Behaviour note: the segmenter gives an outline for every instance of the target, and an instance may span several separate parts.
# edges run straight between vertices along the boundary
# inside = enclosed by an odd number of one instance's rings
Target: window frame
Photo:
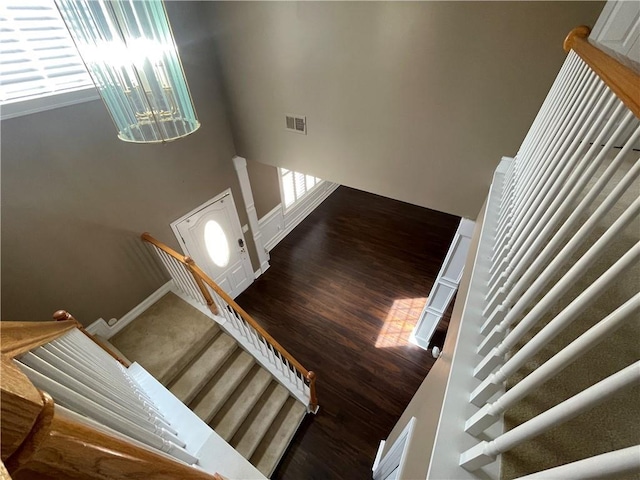
[[[281,201],[283,212],[285,213],[296,207],[298,205],[321,185],[326,181],[316,176],[306,174],[282,167],[277,167]],[[286,206],[284,185],[283,178],[289,172],[293,174],[294,194],[295,200],[288,206]],[[297,173],[305,176],[305,191],[302,195],[298,196],[295,190],[295,174]],[[313,177],[316,181],[314,185],[309,189],[306,188],[306,177]],[[284,169],[286,172],[282,173]]]
[[[0,119],[4,120],[67,106],[86,102],[96,100],[101,98],[89,74],[90,83],[56,91],[50,91],[45,93],[20,97],[12,99],[0,105]],[[74,44],[63,21],[58,15],[60,21],[72,44]],[[24,54],[25,58],[29,56],[27,48]],[[28,0],[23,0],[24,4],[28,4]],[[56,5],[51,1],[51,3],[54,9]],[[17,34],[19,39],[21,34]]]

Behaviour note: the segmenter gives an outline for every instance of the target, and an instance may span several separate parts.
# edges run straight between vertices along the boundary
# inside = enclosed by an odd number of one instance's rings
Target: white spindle
[[[153,423],[166,429],[177,435],[177,432],[139,397],[135,397],[124,394],[113,388],[112,384],[101,382],[95,377],[78,368],[63,355],[58,356],[54,355],[49,351],[41,347],[30,352],[35,356],[40,358],[98,393],[116,403],[126,404],[129,409],[143,417],[149,418]],[[20,361],[24,361],[25,357],[21,357]]]
[[[539,271],[550,259],[562,243],[565,236],[576,224],[583,214],[605,187],[622,164],[633,145],[640,137],[640,128],[637,128],[633,135],[603,173],[578,206],[574,208],[574,203],[589,181],[600,167],[606,160],[607,154],[614,145],[619,136],[626,130],[633,120],[633,115],[628,112],[621,121],[617,115],[613,115],[609,120],[606,128],[610,128],[618,121],[620,122],[615,131],[604,147],[592,162],[588,154],[583,163],[588,166],[584,171],[581,167],[575,172],[579,179],[573,178],[569,181],[572,191],[558,210],[553,211],[553,217],[546,223],[541,222],[543,229],[535,238],[533,242],[529,239],[526,262],[520,261],[515,267],[509,266],[508,271],[513,268],[514,272],[509,275],[510,279],[503,288],[502,293],[506,292],[516,280],[520,279],[513,288],[514,292],[510,294],[500,307],[490,315],[480,331],[484,335],[500,320],[500,316],[521,294],[528,287]],[[540,255],[536,256],[555,228],[571,209],[574,210]],[[591,153],[603,139],[599,137],[590,150]],[[493,298],[489,305],[483,312],[486,318],[488,308],[498,300]],[[532,261],[531,267],[521,279],[519,278]],[[623,105],[619,104],[616,114],[623,111]],[[499,294],[494,290],[489,291],[489,296]]]
[[[573,77],[578,67],[578,60],[574,55],[564,64],[550,93],[547,98],[549,101],[548,108],[543,108],[535,120],[541,119],[536,128],[535,121],[531,133],[531,141],[524,143],[516,157],[517,159],[527,158],[540,142],[544,135],[548,134],[550,122],[555,118],[562,105],[561,101],[563,96],[560,94]],[[518,161],[516,167],[513,184],[510,187],[509,197],[512,200],[521,184],[522,177],[526,177],[529,173],[528,164]],[[500,216],[498,226],[500,226],[505,217]]]
[[[475,389],[471,396],[471,402],[480,407],[494,394],[499,390],[499,385],[512,375],[551,340],[569,325],[581,313],[618,278],[628,269],[636,263],[640,257],[640,242],[638,242],[621,257],[604,273],[571,302],[567,307],[544,327],[528,342],[518,351],[496,372],[492,374]],[[481,365],[486,365],[486,360],[492,358],[503,358],[500,345],[490,354],[476,370],[480,372]],[[504,345],[511,344],[511,335],[515,334],[513,338],[519,337],[520,332],[515,332],[524,321],[523,319],[505,339]],[[528,331],[529,326],[525,325],[522,330]],[[640,202],[639,198],[635,203]]]
[[[515,293],[510,293],[508,298],[515,298],[515,295],[521,295],[513,307],[500,323],[487,336],[478,349],[478,354],[487,354],[490,348],[496,345],[506,330],[529,306],[533,299],[542,292],[557,270],[568,261],[599,223],[634,182],[640,173],[640,158],[607,197],[571,239],[552,260],[543,272],[534,279],[533,275],[538,274],[537,265],[532,266],[532,273],[528,272],[514,288]],[[632,215],[620,218],[609,236],[604,238],[603,243],[614,240],[616,234],[626,227],[628,222],[633,220]],[[546,250],[539,256],[544,258],[551,257],[552,252]],[[547,245],[552,249],[560,242],[555,239]],[[593,252],[597,254],[597,247]],[[599,251],[606,247],[605,244]],[[588,207],[584,206],[580,211]]]
[[[66,387],[23,364],[21,368],[36,387],[48,392],[57,402],[79,413],[83,414],[127,435],[160,450],[167,452],[172,451],[175,456],[186,462],[194,463],[198,460],[183,449],[185,443],[170,433],[161,429],[157,429],[153,432],[138,425]]]
[[[612,117],[614,121],[624,111],[624,107],[611,92],[606,91],[598,101],[597,105],[591,109],[589,117],[583,124],[581,131],[576,135],[559,164],[563,170],[558,174],[551,190],[545,193],[544,203],[538,206],[533,213],[533,217],[522,232],[516,234],[513,248],[500,263],[495,262],[492,267],[493,275],[490,281],[490,289],[487,297],[491,297],[502,284],[496,280],[506,278],[514,268],[513,263],[517,264],[521,261],[521,257],[526,254],[531,255],[530,244],[538,237],[541,229],[545,226],[552,216],[556,219],[562,218],[556,213],[563,200],[566,204],[574,201],[575,194],[565,201],[571,191],[580,193],[582,187],[575,187],[582,173],[590,165],[590,161],[600,149],[600,144],[605,142],[609,127],[613,126],[612,119],[594,142],[590,145],[584,138],[593,138],[601,127],[601,123],[610,115],[610,110],[614,103],[618,103],[618,109]]]
[[[528,155],[522,157],[525,162],[525,170],[521,179],[515,190],[513,213],[509,222],[510,226],[502,235],[498,235],[492,260],[495,263],[497,257],[508,247],[513,229],[520,223],[525,207],[535,198],[535,193],[553,161],[553,155],[547,154],[564,136],[568,118],[572,117],[576,109],[580,107],[580,95],[589,85],[583,80],[592,74],[586,65],[582,64],[578,67],[578,72],[567,93],[562,99],[561,105],[549,124],[542,141],[535,144],[534,150],[531,154],[530,158],[539,158],[543,160],[539,163],[530,160]]]
[[[574,141],[571,137],[582,124],[589,113],[588,109],[590,104],[582,101],[581,97],[585,95],[589,96],[591,102],[595,102],[598,93],[602,87],[602,83],[598,86],[597,75],[587,71],[587,75],[591,78],[577,94],[576,99],[561,121],[562,127],[553,140],[542,154],[543,161],[534,180],[528,183],[528,190],[524,193],[518,217],[514,219],[512,231],[509,235],[513,239],[509,248],[513,248],[513,241],[516,241],[521,234],[530,217],[541,208],[540,206],[546,200],[548,191],[558,180],[558,171],[562,166],[563,154]]]
[[[504,412],[534,390],[559,373],[577,359],[604,340],[608,336],[624,324],[628,319],[632,318],[640,312],[640,293],[638,293],[604,319],[588,330],[510,389],[494,402],[484,406],[465,423],[465,432],[475,435],[480,433],[497,421]]]
[[[640,212],[640,198],[638,198],[567,272],[513,329],[500,345],[492,350],[478,366],[474,372],[475,378],[483,378],[500,363],[505,354],[514,347],[521,338],[539,321],[552,305],[562,297],[589,268],[608,248],[621,232],[633,222]],[[561,252],[549,265],[522,297],[521,301],[527,305],[538,295],[567,259]],[[514,320],[514,315],[508,315],[494,330],[488,337],[494,338],[501,336],[511,324],[506,322]],[[489,341],[485,340],[480,349]],[[586,303],[593,301],[593,296]],[[568,248],[574,248],[569,243]]]
[[[489,442],[483,441],[462,454],[460,458],[460,465],[467,470],[473,471],[494,461],[497,455],[510,450],[520,444],[540,434],[569,420],[601,403],[620,390],[640,383],[640,362],[636,362],[601,381],[528,421],[503,434]]]
[[[605,453],[574,462],[521,477],[516,480],[599,480],[605,478],[616,478],[623,475],[640,471],[640,445],[635,445],[630,447]]]

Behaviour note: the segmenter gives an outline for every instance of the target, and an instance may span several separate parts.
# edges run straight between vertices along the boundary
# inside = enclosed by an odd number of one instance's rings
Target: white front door
[[[185,215],[171,224],[185,255],[190,256],[201,269],[206,273],[225,291],[234,299],[253,282],[254,276],[243,233],[230,189]]]

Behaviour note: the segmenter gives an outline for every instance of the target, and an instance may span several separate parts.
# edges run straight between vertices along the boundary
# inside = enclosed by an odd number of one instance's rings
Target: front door
[[[176,234],[185,254],[193,259],[198,266],[206,273],[225,291],[233,298],[237,296],[253,282],[254,276],[242,230],[230,188],[221,194],[185,215],[171,224],[172,228]]]

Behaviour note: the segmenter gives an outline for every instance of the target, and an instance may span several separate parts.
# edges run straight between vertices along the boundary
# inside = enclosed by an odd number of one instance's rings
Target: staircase
[[[110,340],[111,344],[129,360],[139,363],[245,458],[267,477],[272,474],[307,412],[306,406],[295,398],[265,369],[213,320],[174,294],[168,293],[138,317]]]

